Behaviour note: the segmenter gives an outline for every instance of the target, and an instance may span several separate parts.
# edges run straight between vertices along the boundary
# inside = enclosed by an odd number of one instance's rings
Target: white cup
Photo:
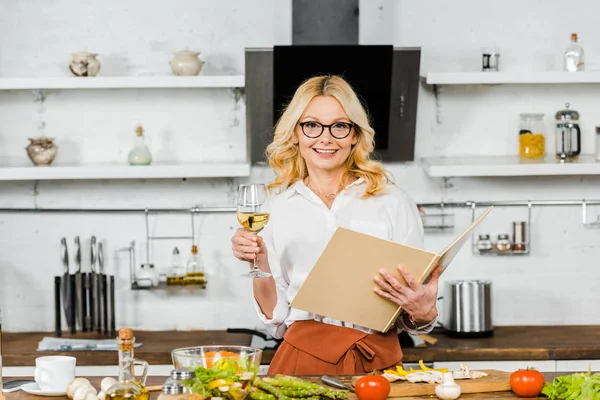
[[[34,378],[41,391],[46,392],[66,392],[67,386],[75,377],[75,372],[76,358],[68,356],[45,356],[36,358],[36,365]]]

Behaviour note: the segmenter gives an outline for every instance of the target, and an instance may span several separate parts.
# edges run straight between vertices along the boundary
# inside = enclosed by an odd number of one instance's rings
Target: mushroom
[[[106,393],[110,387],[117,383],[117,380],[111,377],[106,377],[102,379],[100,387],[101,387],[101,391],[105,392]]]
[[[67,387],[67,388],[66,392],[69,399],[73,399],[75,391],[82,385],[87,385],[91,386],[91,384],[89,380],[85,378],[81,377],[78,377],[71,381]]]
[[[97,400],[106,400],[106,394],[105,392],[101,390],[98,394],[97,396]]]
[[[97,392],[96,390],[93,386],[84,384],[78,387],[75,391],[73,396],[73,400],[96,400]],[[91,393],[93,395],[93,399],[87,395]]]

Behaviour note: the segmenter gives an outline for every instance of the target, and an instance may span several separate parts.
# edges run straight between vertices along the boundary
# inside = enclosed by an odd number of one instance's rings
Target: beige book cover
[[[396,266],[402,265],[421,283],[426,283],[437,265],[441,265],[444,271],[461,249],[476,226],[488,215],[493,207],[489,207],[467,228],[444,249],[437,254],[417,248],[382,239],[340,227],[335,232],[291,304],[295,308],[383,332],[393,327],[401,311],[400,306],[372,292],[376,285],[374,278],[382,267],[406,284]]]

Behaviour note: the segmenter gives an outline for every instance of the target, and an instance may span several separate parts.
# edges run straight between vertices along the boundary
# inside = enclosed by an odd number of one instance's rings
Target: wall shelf
[[[539,160],[523,160],[518,156],[475,156],[453,157],[428,158],[422,159],[422,165],[429,177],[479,177],[522,176],[550,176],[573,175],[600,175],[600,162],[596,161],[594,155],[581,155],[578,161],[563,163],[556,161],[553,155]]]
[[[524,71],[523,72],[515,71],[513,72],[431,72],[421,76],[421,79],[426,83],[432,85],[472,85],[495,84],[564,84],[587,83],[600,83],[600,72],[591,71],[587,72],[568,72],[556,71],[546,72]]]
[[[180,178],[205,178],[228,177],[249,177],[251,168],[249,163],[210,163],[183,164],[155,164],[148,166],[130,166],[126,164],[93,164],[85,165],[54,166],[0,167],[0,181],[54,180],[80,180],[103,179],[157,179]]]
[[[144,89],[161,88],[165,89],[174,88],[243,88],[245,84],[245,77],[241,75],[202,75],[198,76],[174,76],[110,77],[54,77],[0,78],[0,90],[33,90],[56,89]]]

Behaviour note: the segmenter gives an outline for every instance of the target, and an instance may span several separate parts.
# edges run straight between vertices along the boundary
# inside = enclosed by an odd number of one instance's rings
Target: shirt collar
[[[284,192],[286,198],[289,198],[296,193],[306,193],[307,190],[311,190],[303,183],[303,180],[298,180]],[[346,186],[344,190],[347,190],[364,182],[364,179],[361,177],[356,180],[347,186]]]

